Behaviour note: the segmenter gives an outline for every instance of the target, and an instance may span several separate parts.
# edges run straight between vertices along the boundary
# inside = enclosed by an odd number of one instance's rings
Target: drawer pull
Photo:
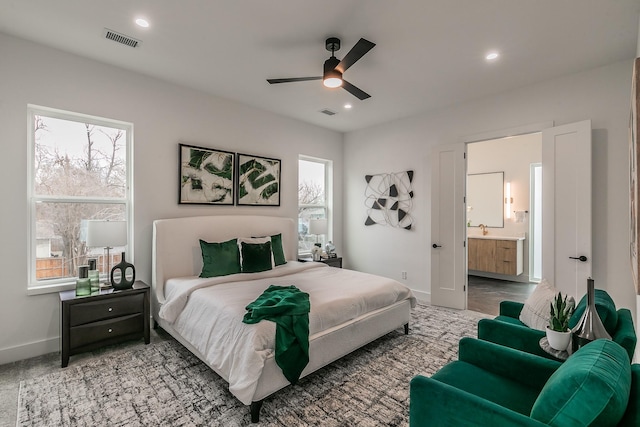
[[[108,309],[109,312],[112,312],[113,310],[112,306],[111,308],[110,306]]]
[[[114,330],[110,328],[108,330],[109,334],[110,333]]]

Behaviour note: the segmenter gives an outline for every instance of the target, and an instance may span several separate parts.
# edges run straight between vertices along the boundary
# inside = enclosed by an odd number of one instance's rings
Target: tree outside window
[[[31,137],[30,193],[31,211],[31,236],[30,285],[37,286],[68,282],[77,275],[78,267],[86,264],[89,257],[97,257],[99,266],[108,265],[101,248],[90,248],[86,246],[86,220],[128,220],[130,213],[130,195],[128,156],[131,134],[130,124],[38,107],[30,107],[30,117],[33,133]]]
[[[301,254],[309,254],[314,243],[320,243],[323,248],[328,239],[329,235],[313,235],[309,234],[309,219],[329,219],[329,197],[330,189],[327,184],[328,180],[328,171],[330,166],[330,162],[325,160],[302,157],[299,160],[298,201],[298,252]]]

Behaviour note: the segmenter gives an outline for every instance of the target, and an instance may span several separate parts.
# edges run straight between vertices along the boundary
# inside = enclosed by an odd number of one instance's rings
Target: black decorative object
[[[125,252],[121,252],[121,261],[116,265],[112,269],[110,273],[110,282],[114,289],[118,290],[131,289],[135,280],[135,268],[133,264],[127,262],[125,258]],[[127,273],[130,268],[130,272],[131,278],[127,280]],[[113,273],[119,273],[119,279],[115,274]]]
[[[594,280],[588,277],[587,282],[588,287],[587,292],[587,302],[584,314],[572,330],[572,351],[574,352],[585,345],[597,339],[602,338],[611,340],[611,337],[605,328],[596,309],[595,302],[595,295]]]

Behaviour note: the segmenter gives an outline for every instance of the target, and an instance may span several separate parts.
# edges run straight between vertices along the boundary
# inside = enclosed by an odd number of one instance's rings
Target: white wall
[[[324,129],[124,70],[15,38],[0,34],[0,156],[3,160],[3,177],[0,186],[2,196],[0,262],[1,279],[0,342],[0,364],[52,351],[58,351],[59,321],[59,300],[57,294],[27,296],[27,159],[27,103],[126,121],[134,123],[134,230],[135,246],[134,261],[138,278],[150,283],[152,221],[159,218],[225,214],[262,214],[297,218],[297,165],[299,153],[334,161],[335,202],[334,234],[338,252],[342,253],[342,134]],[[282,158],[282,185],[281,206],[276,208],[189,206],[177,204],[178,178],[178,141],[209,147]]]
[[[515,221],[513,211],[530,211],[530,164],[542,162],[542,138],[540,132],[512,137],[496,139],[473,143],[467,145],[467,174],[498,172],[504,172],[504,183],[510,182],[513,201],[511,208],[511,218],[507,219],[504,215],[504,226],[496,228],[487,228],[488,234],[498,236],[526,236],[523,245],[523,274],[516,276],[508,276],[486,273],[487,277],[497,277],[509,280],[524,282],[529,282],[529,236],[530,216],[526,214],[526,220],[519,223]],[[479,235],[482,231],[473,223],[467,228],[468,236]],[[503,202],[503,214],[506,210]],[[485,275],[481,272],[477,272],[478,275]]]
[[[345,188],[345,262],[350,267],[400,279],[400,271],[408,271],[406,283],[422,298],[429,299],[431,286],[430,279],[430,150],[434,145],[466,141],[468,136],[492,131],[551,121],[558,125],[592,119],[593,164],[593,273],[597,286],[608,290],[618,306],[630,308],[635,313],[635,292],[633,288],[628,254],[628,128],[632,64],[630,60],[507,92],[499,95],[346,134],[345,139]],[[366,215],[363,200],[365,174],[404,170],[415,169],[414,189],[415,195],[415,228],[411,231],[364,225]]]

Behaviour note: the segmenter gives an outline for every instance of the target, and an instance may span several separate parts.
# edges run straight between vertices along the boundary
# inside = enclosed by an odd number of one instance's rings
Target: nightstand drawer
[[[74,304],[69,307],[70,313],[70,326],[72,327],[92,322],[133,314],[140,314],[143,306],[144,293],[138,293],[138,294],[116,298],[112,298],[78,304]]]
[[[141,313],[118,318],[106,320],[70,328],[70,349],[72,350],[79,347],[121,336],[138,333],[142,335],[144,328],[144,319]]]

